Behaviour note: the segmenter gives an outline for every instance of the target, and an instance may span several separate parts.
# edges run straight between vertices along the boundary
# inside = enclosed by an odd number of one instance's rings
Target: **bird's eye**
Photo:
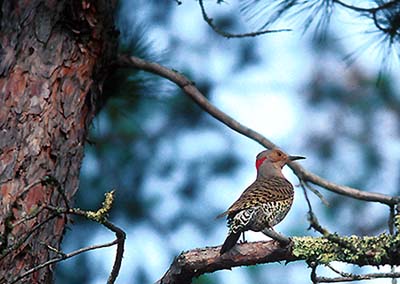
[[[283,155],[279,152],[278,151],[278,156],[282,156]]]

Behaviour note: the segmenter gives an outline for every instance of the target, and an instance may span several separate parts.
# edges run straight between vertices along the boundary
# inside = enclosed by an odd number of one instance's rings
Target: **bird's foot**
[[[291,239],[277,232],[271,228],[265,228],[265,229],[261,231],[267,236],[279,242],[280,244],[285,245],[289,244],[291,241]]]

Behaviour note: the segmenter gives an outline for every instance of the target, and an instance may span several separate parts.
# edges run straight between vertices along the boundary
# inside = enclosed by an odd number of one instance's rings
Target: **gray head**
[[[282,150],[276,148],[269,150],[265,150],[259,153],[256,158],[257,178],[270,178],[275,176],[279,176],[283,177],[282,171],[281,171],[284,166],[289,162],[301,159],[305,159],[305,157],[299,156],[290,156],[284,153]]]

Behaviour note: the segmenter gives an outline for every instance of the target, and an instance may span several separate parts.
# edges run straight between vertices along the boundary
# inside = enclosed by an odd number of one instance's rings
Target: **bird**
[[[260,231],[269,236],[271,231],[275,234],[281,235],[273,231],[273,227],[284,219],[292,205],[294,197],[293,185],[285,178],[282,172],[282,168],[289,162],[306,158],[301,156],[290,156],[286,154],[281,150],[277,148],[269,150],[264,150],[257,155],[255,164],[257,172],[256,180],[249,186],[244,191],[238,199],[224,212],[216,217],[219,218],[227,216],[227,222],[229,229],[228,235],[220,250],[221,255],[233,248],[237,242],[241,234],[249,230],[258,232]]]

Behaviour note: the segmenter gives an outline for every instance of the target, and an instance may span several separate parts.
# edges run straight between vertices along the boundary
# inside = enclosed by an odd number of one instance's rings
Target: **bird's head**
[[[281,170],[287,163],[297,160],[301,159],[305,159],[305,157],[299,156],[290,156],[286,154],[281,150],[276,148],[269,150],[265,150],[259,153],[256,158],[256,166],[258,174],[265,177],[271,176],[282,175]]]

